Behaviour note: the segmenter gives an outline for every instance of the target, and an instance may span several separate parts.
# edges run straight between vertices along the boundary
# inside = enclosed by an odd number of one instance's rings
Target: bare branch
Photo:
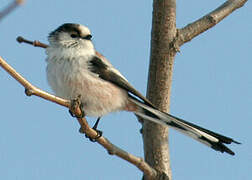
[[[218,23],[235,10],[243,6],[247,1],[248,0],[228,0],[220,6],[218,8],[206,15],[192,23],[189,24],[181,29],[178,29],[178,30],[176,41],[176,45],[174,46],[178,47],[191,40],[195,37],[204,32]]]
[[[4,17],[14,10],[15,8],[19,6],[25,2],[24,0],[16,0],[12,2],[3,10],[2,11],[1,13],[0,11],[0,20],[4,18],[2,17]]]
[[[25,92],[27,96],[35,95],[42,98],[58,104],[67,107],[69,107],[69,101],[55,96],[45,92],[38,88],[34,86],[30,83],[23,77],[17,72],[16,72],[14,68],[13,68],[5,61],[0,57],[0,66],[7,72],[15,79],[25,88]]]
[[[69,105],[71,104],[69,100],[66,100],[50,94],[36,87],[29,82],[17,72],[1,57],[0,58],[0,66],[15,79],[25,88],[25,93],[29,96],[34,95],[66,107],[70,109],[75,114],[79,116],[81,115],[81,111],[78,104],[74,106]],[[110,142],[109,140],[102,136],[98,140],[97,138],[97,142],[107,150],[110,155],[115,155],[129,162],[134,165],[142,171],[149,179],[153,179],[156,175],[156,171],[152,168],[141,158],[135,156],[121,149]],[[94,138],[97,136],[97,132],[91,128],[89,126],[85,118],[77,118],[79,123],[81,127],[79,132],[87,134],[89,137]]]
[[[49,46],[46,44],[39,42],[41,41],[34,40],[36,41],[31,41],[26,39],[21,36],[18,36],[16,40],[20,43],[26,43],[34,46],[37,47],[47,48]]]

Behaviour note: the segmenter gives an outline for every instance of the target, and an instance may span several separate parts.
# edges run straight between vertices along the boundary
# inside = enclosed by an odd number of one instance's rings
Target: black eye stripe
[[[91,40],[92,36],[93,35],[88,35],[84,37],[83,38],[83,39],[90,40]]]
[[[75,28],[73,28],[71,33],[70,34],[71,37],[74,38],[81,37],[80,34],[80,33],[79,29]]]
[[[91,40],[92,36],[93,35],[87,35],[83,37],[80,37],[80,35],[76,33],[72,33],[69,35],[73,38],[80,38],[88,40]]]
[[[70,36],[73,38],[75,38],[80,37],[76,34],[71,34]]]

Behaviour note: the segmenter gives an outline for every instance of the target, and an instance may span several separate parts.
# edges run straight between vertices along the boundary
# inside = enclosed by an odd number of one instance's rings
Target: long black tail
[[[135,114],[147,120],[164,125],[167,125],[175,129],[188,136],[193,138],[198,141],[212,148],[217,151],[224,152],[225,152],[231,155],[235,155],[235,153],[223,144],[230,144],[232,143],[241,144],[233,139],[219,134],[206,129],[178,118],[169,114],[162,112],[156,109],[142,103],[133,97],[130,97],[130,100],[140,107],[140,108]]]

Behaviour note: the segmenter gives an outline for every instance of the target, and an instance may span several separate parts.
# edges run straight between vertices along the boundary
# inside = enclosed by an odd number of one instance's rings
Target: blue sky
[[[180,180],[188,179],[200,180],[225,179],[234,180],[241,179],[246,180],[251,179],[252,161],[251,123],[252,115],[252,74],[251,70],[252,64],[251,57],[252,41],[251,34],[252,25],[251,21],[252,9],[250,1],[244,7],[235,12],[213,28],[197,37],[190,42],[181,47],[181,53],[177,54],[174,69],[171,100],[171,114],[172,114],[215,131],[234,138],[244,144],[229,146],[236,152],[236,156],[218,153],[172,130],[169,139],[170,144],[172,173],[173,179]],[[132,165],[114,156],[109,156],[106,151],[97,144],[89,142],[84,136],[78,133],[79,126],[76,120],[69,115],[67,109],[36,97],[26,97],[23,88],[5,72],[0,68],[1,105],[0,132],[0,178],[5,180],[50,179],[61,180],[73,179],[77,180],[88,179],[92,180],[101,179],[141,179],[142,173]],[[96,49],[106,56],[139,91],[145,94],[146,90],[149,58],[152,5],[152,1],[137,0],[120,1],[112,0],[108,1],[80,0],[65,1],[55,0],[31,1],[27,0],[25,4],[17,9],[0,22],[0,55],[19,72],[31,82],[42,89],[51,92],[46,80],[45,71],[45,50],[23,44],[19,45],[15,40],[17,36],[21,35],[29,39],[36,39],[47,43],[47,34],[62,24],[66,22],[80,23],[88,26],[92,32]],[[139,132],[140,126],[134,115],[126,112],[121,112],[105,116],[100,124],[105,136],[118,146],[135,155],[143,157],[142,139]],[[216,0],[208,1],[185,1],[177,0],[177,26],[180,28],[204,15],[222,3]],[[4,8],[10,1],[1,0],[0,9]],[[89,118],[90,125],[94,123],[94,118]]]

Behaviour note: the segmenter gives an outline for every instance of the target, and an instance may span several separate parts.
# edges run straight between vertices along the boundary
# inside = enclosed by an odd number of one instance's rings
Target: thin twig
[[[175,47],[178,47],[191,40],[195,37],[209,29],[214,26],[230,14],[235,10],[243,6],[247,1],[248,0],[227,0],[227,1],[214,10],[208,14],[199,19],[192,23],[191,23],[184,27],[178,30],[176,41],[174,44]]]
[[[2,17],[4,17],[14,10],[15,8],[19,6],[25,2],[24,0],[16,0],[12,2],[5,8],[5,9],[0,12],[0,20],[4,18]]]
[[[20,43],[26,43],[34,46],[37,47],[47,48],[49,46],[46,44],[39,42],[41,41],[34,40],[36,41],[31,41],[26,39],[21,36],[18,36],[16,40]]]
[[[7,72],[15,79],[24,87],[25,87],[25,91],[26,95],[30,96],[33,95],[37,96],[50,101],[66,107],[69,107],[69,101],[58,97],[50,94],[34,86],[23,77],[17,72],[16,72],[14,68],[13,68],[5,61],[0,57],[0,66]]]
[[[0,58],[0,66],[15,79],[25,88],[25,93],[29,96],[34,95],[63,106],[69,108],[71,108],[71,111],[78,116],[80,116],[81,112],[81,111],[78,105],[74,108],[69,106],[71,105],[70,101],[58,97],[50,94],[38,88],[33,85],[23,77],[13,68],[1,57]],[[156,171],[149,166],[143,159],[135,156],[121,149],[113,144],[108,140],[104,137],[103,136],[98,139],[97,138],[97,142],[107,150],[110,155],[115,155],[129,162],[134,165],[142,171],[146,176],[151,178],[155,177],[156,173]],[[77,118],[81,128],[80,127],[81,132],[87,134],[89,137],[94,138],[97,136],[97,132],[91,128],[89,126],[85,118]]]

